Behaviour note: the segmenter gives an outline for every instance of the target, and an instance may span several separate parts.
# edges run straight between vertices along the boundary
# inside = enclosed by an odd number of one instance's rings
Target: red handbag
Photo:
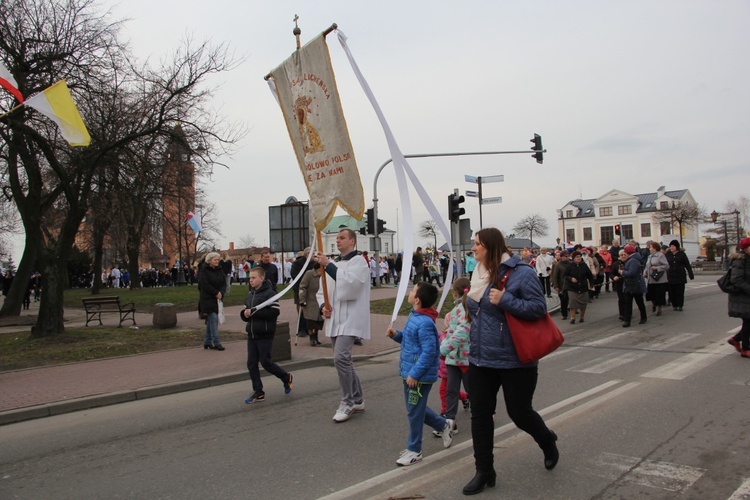
[[[564,341],[563,335],[548,312],[540,319],[530,320],[521,319],[505,312],[506,319],[513,342],[520,362],[525,364],[534,362],[556,350]],[[502,279],[499,290],[503,290],[511,271],[510,269]]]

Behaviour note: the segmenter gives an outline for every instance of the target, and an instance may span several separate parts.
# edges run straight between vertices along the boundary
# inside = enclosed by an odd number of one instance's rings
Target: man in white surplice
[[[325,320],[325,335],[330,337],[333,348],[334,364],[337,369],[341,391],[341,403],[333,418],[336,423],[348,420],[353,412],[364,412],[364,402],[361,385],[352,360],[352,350],[356,337],[370,340],[370,271],[366,261],[356,250],[356,233],[350,229],[342,229],[337,236],[337,246],[340,256],[335,263],[331,261],[320,251],[317,259],[326,272],[326,279],[330,307],[325,307],[322,286],[316,295]]]

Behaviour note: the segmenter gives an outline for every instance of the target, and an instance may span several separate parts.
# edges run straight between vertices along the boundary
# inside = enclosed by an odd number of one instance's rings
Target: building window
[[[651,237],[651,225],[648,223],[645,223],[641,224],[641,237]]]
[[[390,253],[389,248],[389,244],[388,242],[384,242],[384,252],[385,254],[389,254]]]
[[[598,210],[600,210],[599,214],[601,217],[608,216],[612,216],[613,212],[612,209],[612,207],[602,207]]]
[[[583,240],[586,241],[591,241],[592,239],[592,228],[590,227],[587,227],[583,228]]]
[[[671,234],[672,230],[670,222],[661,222],[660,225],[660,231],[661,235]]]
[[[606,226],[600,228],[600,245],[610,245],[615,238],[613,226]]]
[[[621,205],[619,206],[618,207],[618,215],[627,215],[632,214],[632,206],[630,205]]]
[[[622,225],[621,228],[622,237],[626,240],[629,240],[634,239],[633,232],[633,226],[631,225]]]
[[[571,210],[567,210],[565,214],[565,218],[573,218],[573,211]]]
[[[669,202],[665,201],[661,201],[663,202],[660,202],[660,210],[668,210],[669,208]]]
[[[574,242],[576,241],[575,234],[575,229],[566,229],[566,242]]]
[[[334,243],[332,243],[331,246],[330,254],[335,254],[336,250],[336,244]]]

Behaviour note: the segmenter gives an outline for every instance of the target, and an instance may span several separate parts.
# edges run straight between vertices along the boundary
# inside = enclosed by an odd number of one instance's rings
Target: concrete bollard
[[[158,328],[171,328],[177,326],[177,317],[175,305],[171,303],[158,303],[154,305],[153,318],[153,325]]]
[[[291,340],[289,335],[290,327],[288,322],[278,322],[275,333],[272,348],[272,360],[276,362],[290,360],[292,359],[291,350]]]

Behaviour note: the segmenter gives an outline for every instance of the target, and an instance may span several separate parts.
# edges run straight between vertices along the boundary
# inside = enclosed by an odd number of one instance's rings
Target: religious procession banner
[[[320,231],[329,223],[338,205],[361,221],[365,206],[363,190],[341,105],[325,37],[321,34],[294,53],[271,73],[277,96],[310,198],[310,207],[315,228]]]

